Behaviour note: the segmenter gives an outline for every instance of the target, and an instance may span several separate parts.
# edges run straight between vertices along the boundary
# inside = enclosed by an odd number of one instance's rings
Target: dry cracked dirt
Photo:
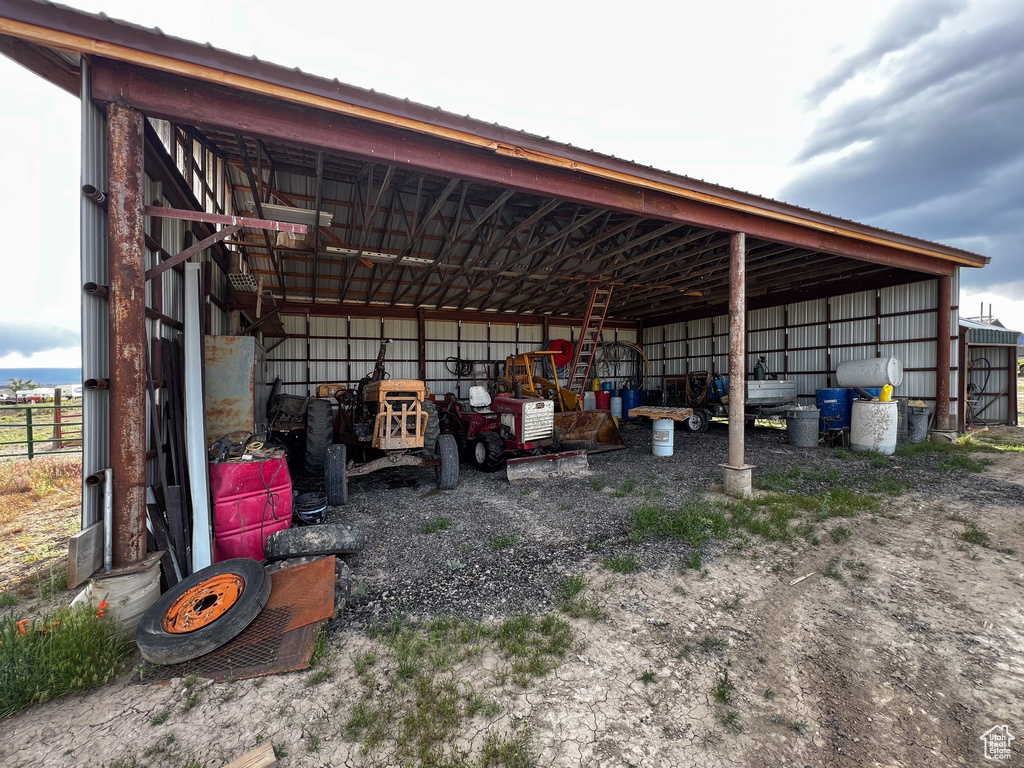
[[[160,686],[127,674],[115,684],[36,707],[3,722],[0,761],[4,766],[220,766],[266,740],[274,745],[281,766],[420,765],[394,745],[394,729],[371,741],[372,724],[353,727],[359,702],[380,701],[403,682],[398,654],[372,626],[417,613],[415,601],[432,585],[444,597],[448,581],[474,591],[520,567],[531,577],[511,577],[504,603],[500,587],[483,601],[460,601],[456,591],[419,614],[454,611],[490,625],[517,611],[556,614],[571,627],[572,642],[551,669],[516,682],[496,646],[485,642],[439,675],[493,703],[463,711],[447,742],[466,753],[466,765],[618,766],[970,766],[984,764],[982,733],[999,724],[1024,739],[1024,452],[983,454],[990,463],[980,474],[937,468],[938,458],[886,460],[884,468],[824,450],[801,453],[770,433],[755,437],[750,457],[763,474],[801,465],[809,468],[797,481],[814,484],[828,468],[840,467],[844,482],[881,475],[907,478],[902,494],[885,496],[876,512],[821,520],[811,535],[775,541],[752,535],[707,544],[702,563],[681,569],[688,548],[632,541],[627,535],[629,514],[653,499],[670,507],[688,493],[716,495],[710,470],[724,442],[723,430],[677,438],[676,455],[657,466],[643,450],[650,431],[638,427],[626,437],[635,450],[594,461],[591,477],[550,489],[508,490],[499,477],[467,474],[457,494],[433,494],[419,481],[380,487],[354,485],[346,518],[365,526],[369,546],[351,565],[360,581],[354,604],[329,627],[326,658],[311,671],[218,684],[180,678]],[[557,584],[575,573],[586,577],[579,618],[559,611]],[[519,748],[487,762],[480,756],[490,734],[517,735]],[[633,552],[639,571],[621,574],[607,567],[611,557]],[[624,465],[638,480],[635,490],[621,494]],[[423,522],[448,516],[449,525],[425,534]],[[415,542],[437,560],[417,562]],[[1021,432],[1006,432],[1003,438],[1020,444]],[[495,537],[478,528],[484,517]]]

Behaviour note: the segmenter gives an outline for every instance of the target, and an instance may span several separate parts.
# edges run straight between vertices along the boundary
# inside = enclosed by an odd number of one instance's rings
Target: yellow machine
[[[582,404],[576,394],[560,385],[557,369],[552,358],[559,352],[551,351],[537,351],[508,357],[506,361],[504,375],[498,379],[499,391],[514,393],[516,383],[521,390],[522,396],[549,399],[554,402],[556,412],[564,412],[582,410]],[[547,369],[552,370],[552,379],[547,378]]]

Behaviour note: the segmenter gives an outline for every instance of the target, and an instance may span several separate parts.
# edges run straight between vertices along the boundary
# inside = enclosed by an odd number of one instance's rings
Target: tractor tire
[[[306,415],[306,451],[305,468],[308,473],[315,475],[322,475],[324,468],[324,461],[327,448],[333,443],[334,419],[333,409],[329,401],[321,399],[313,399],[307,404]]]
[[[340,443],[329,446],[326,452],[324,464],[324,481],[328,504],[332,506],[342,506],[347,504],[348,498],[347,471],[347,450],[345,445]]]
[[[492,472],[498,470],[504,465],[506,457],[504,440],[495,432],[484,432],[474,442],[472,448],[472,457],[474,465],[478,469],[485,472]]]
[[[698,409],[694,409],[693,414],[686,420],[683,423],[684,428],[688,431],[696,433],[703,433],[707,432],[710,420],[709,412]]]
[[[459,475],[459,458],[455,438],[451,435],[446,434],[439,437],[436,444],[436,451],[440,461],[436,470],[437,484],[438,490],[451,490],[457,488]]]
[[[257,617],[271,594],[271,580],[259,562],[246,558],[237,558],[223,561],[202,569],[175,585],[147,610],[136,629],[135,639],[144,659],[152,663],[166,665],[187,661],[214,651],[236,637]]]
[[[265,550],[268,561],[273,561],[297,557],[336,554],[351,554],[359,552],[365,545],[365,538],[361,528],[337,524],[324,524],[318,526],[288,529],[271,534],[267,539]]]
[[[441,429],[439,417],[436,405],[433,401],[424,399],[421,404],[421,408],[428,416],[423,436],[423,448],[429,452],[434,452],[437,441],[441,434]]]

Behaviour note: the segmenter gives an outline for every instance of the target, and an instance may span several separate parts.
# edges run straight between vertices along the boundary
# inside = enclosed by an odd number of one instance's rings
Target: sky
[[[1024,331],[1024,86],[1024,4],[1016,0],[930,0],[844,4],[805,0],[706,2],[536,2],[340,3],[294,0],[285,6],[263,0],[148,4],[125,0],[73,0],[70,5],[303,70],[667,170],[992,256],[989,268],[962,271],[962,314],[977,316],[981,302],[1008,326]],[[0,261],[7,296],[0,304],[0,368],[77,366],[80,287],[78,271],[79,101],[0,55],[0,210],[5,211],[7,237]]]

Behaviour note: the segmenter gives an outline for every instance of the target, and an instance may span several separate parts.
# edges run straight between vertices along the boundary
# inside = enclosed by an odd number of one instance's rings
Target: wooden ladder
[[[582,405],[583,394],[589,381],[595,351],[600,338],[611,297],[612,288],[595,287],[591,293],[580,338],[576,346],[568,380],[567,388],[577,394]]]

